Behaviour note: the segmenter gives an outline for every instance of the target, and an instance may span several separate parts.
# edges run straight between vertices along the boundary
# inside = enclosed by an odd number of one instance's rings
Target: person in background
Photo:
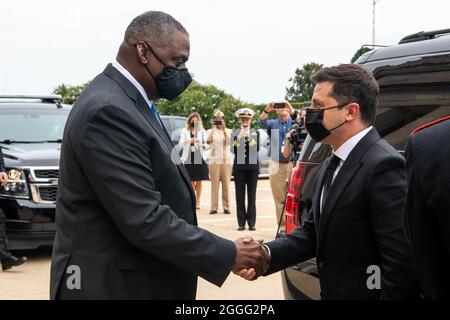
[[[179,144],[182,149],[182,154],[181,159],[184,164],[192,182],[192,184],[196,194],[196,208],[200,210],[200,201],[202,189],[202,180],[209,180],[209,175],[208,168],[203,158],[205,149],[207,147],[206,138],[206,133],[203,127],[201,117],[197,112],[193,112],[188,116],[186,126],[182,131],[180,137]]]
[[[256,191],[259,172],[259,164],[258,153],[260,145],[259,142],[259,132],[251,128],[251,120],[254,115],[254,111],[248,108],[241,108],[234,113],[239,119],[241,127],[233,133],[231,140],[232,142],[231,149],[235,157],[234,158],[233,172],[236,192],[237,218],[239,227],[238,231],[244,231],[246,222],[250,231],[255,231],[256,213]],[[245,206],[245,191],[247,187],[247,209]]]
[[[27,261],[27,257],[22,257],[18,258],[12,255],[7,249],[7,239],[5,225],[4,221],[7,219],[1,207],[0,210],[0,262],[2,265],[2,270],[5,271],[10,269],[13,267],[18,266],[22,264]],[[0,183],[2,189],[8,182],[8,176],[6,172],[2,150],[0,147]]]
[[[307,133],[304,123],[305,111],[297,112],[298,117],[296,117],[295,122],[291,128],[291,129],[286,135],[285,139],[283,143],[282,152],[284,157],[289,159],[295,167],[300,151],[303,147],[304,140],[306,139]]]
[[[289,156],[287,159],[283,154],[282,147],[287,134],[291,129],[294,122],[293,119],[297,117],[297,113],[287,101],[283,101],[281,102],[273,102],[267,105],[260,114],[259,120],[259,124],[262,129],[266,129],[271,141],[269,149],[269,156],[271,160],[269,162],[269,178],[272,192],[276,208],[277,223],[284,225],[284,221],[281,220],[284,200],[286,195],[288,182],[292,169],[292,165],[289,160]],[[268,119],[269,114],[274,111],[277,113],[277,119]]]
[[[450,273],[450,163],[450,145],[449,141],[450,131],[450,115],[418,127],[408,139],[406,151],[407,193],[403,221],[408,239],[412,248],[412,253],[420,282],[423,289],[425,299],[442,300],[450,300]]]
[[[209,168],[209,172],[211,180],[211,207],[210,214],[216,214],[218,211],[219,187],[221,183],[222,189],[222,202],[224,214],[230,214],[229,191],[229,186],[231,179],[231,173],[233,157],[230,151],[230,141],[232,130],[226,128],[226,124],[223,112],[217,110],[214,114],[214,118],[212,122],[212,128],[207,140],[207,143],[210,147]]]

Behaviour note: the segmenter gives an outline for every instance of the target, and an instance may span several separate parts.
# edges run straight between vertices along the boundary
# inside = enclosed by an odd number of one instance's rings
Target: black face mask
[[[307,130],[311,137],[315,140],[319,142],[321,141],[330,135],[332,131],[338,128],[348,121],[345,121],[339,125],[331,129],[328,129],[323,126],[323,121],[324,111],[335,108],[340,108],[350,103],[348,102],[332,107],[320,109],[310,108],[306,109],[305,124]]]
[[[182,69],[178,69],[167,65],[162,62],[160,58],[156,55],[152,48],[145,42],[144,42],[158,61],[164,66],[162,72],[155,77],[148,69],[145,64],[146,71],[151,75],[155,82],[159,97],[164,98],[168,100],[172,100],[179,96],[183,92],[184,92],[189,85],[192,81],[192,78],[187,68]]]

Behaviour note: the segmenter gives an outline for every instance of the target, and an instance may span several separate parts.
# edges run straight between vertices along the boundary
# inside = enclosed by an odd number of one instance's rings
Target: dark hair
[[[314,74],[312,77],[313,83],[319,83],[328,81],[334,84],[331,95],[334,98],[340,103],[351,102],[357,102],[360,107],[361,117],[364,122],[370,125],[374,124],[378,102],[379,88],[377,83],[371,72],[361,66],[354,64],[343,64],[336,66],[323,68]]]
[[[185,28],[175,19],[171,15],[158,11],[148,11],[134,18],[126,29],[124,39],[127,44],[131,46],[137,43],[137,41],[144,40],[149,41],[151,46],[164,47],[171,43],[174,30],[177,30],[183,33],[188,34]]]

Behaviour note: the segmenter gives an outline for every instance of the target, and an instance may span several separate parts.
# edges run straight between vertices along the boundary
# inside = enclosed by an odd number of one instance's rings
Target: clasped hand
[[[270,262],[270,256],[266,249],[262,246],[263,240],[254,240],[251,236],[240,238],[234,241],[237,250],[235,262],[232,271],[243,278],[249,280],[254,280],[265,273],[266,273],[269,268]]]

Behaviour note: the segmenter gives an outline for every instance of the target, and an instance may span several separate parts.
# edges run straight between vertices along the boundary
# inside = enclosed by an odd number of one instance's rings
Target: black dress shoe
[[[208,213],[210,214],[215,214],[219,213],[215,210],[213,210]]]
[[[19,258],[12,256],[3,261],[2,264],[2,270],[5,271],[10,269],[13,267],[21,265],[27,261],[27,258],[25,257],[21,257]]]
[[[225,209],[227,210],[224,210],[224,214],[231,214],[230,210],[229,209]]]
[[[251,231],[255,231],[256,230],[255,227],[249,227],[250,232]]]
[[[246,229],[244,227],[240,227],[236,230],[240,231],[244,231]]]

